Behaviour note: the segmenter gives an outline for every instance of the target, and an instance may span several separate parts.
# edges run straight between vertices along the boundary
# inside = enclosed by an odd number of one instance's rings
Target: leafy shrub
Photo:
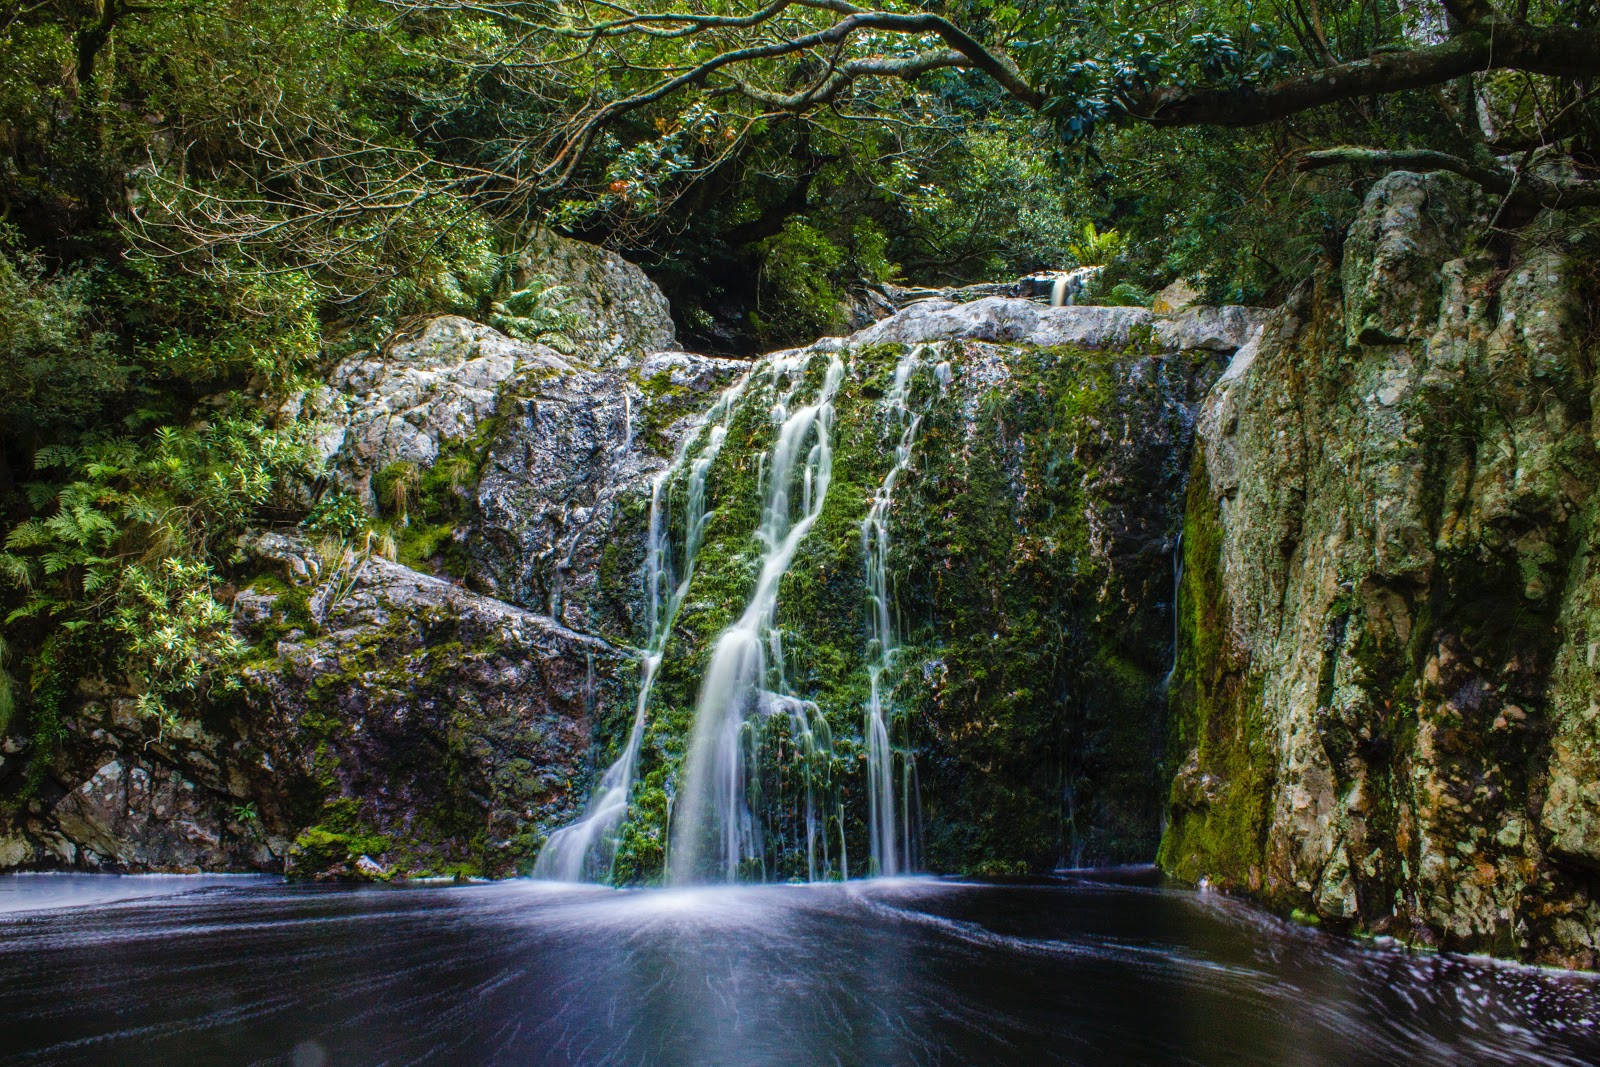
[[[1067,250],[1080,266],[1102,266],[1114,259],[1122,252],[1125,243],[1121,234],[1115,229],[1100,232],[1092,221],[1087,221],[1082,228],[1080,238],[1068,244]]]
[[[217,687],[232,687],[231,669],[243,650],[231,630],[229,609],[215,596],[215,566],[234,537],[249,523],[293,509],[316,473],[316,452],[297,426],[274,430],[256,412],[185,427],[162,427],[144,440],[113,438],[78,447],[54,446],[38,450],[35,462],[41,473],[63,472],[68,480],[32,484],[29,490],[37,516],[12,527],[0,556],[0,579],[24,595],[6,623],[49,627],[49,633],[91,633],[134,683],[140,710],[164,728],[176,719],[180,708]],[[40,704],[36,664],[35,705]]]
[[[35,439],[90,423],[108,398],[126,387],[128,371],[116,355],[113,335],[99,326],[89,304],[93,280],[87,271],[69,271],[48,277],[41,259],[18,248],[12,232],[0,226],[0,421],[8,434]]]
[[[1135,306],[1148,307],[1153,298],[1151,293],[1137,285],[1127,282],[1121,282],[1112,286],[1098,302],[1107,306]]]
[[[826,333],[839,322],[839,305],[845,293],[836,276],[847,260],[846,252],[802,218],[788,219],[781,232],[761,243],[762,264],[758,308],[750,314],[759,335],[769,343]]]

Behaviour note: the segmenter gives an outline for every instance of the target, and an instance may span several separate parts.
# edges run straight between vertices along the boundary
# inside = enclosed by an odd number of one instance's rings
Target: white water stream
[[[787,710],[805,746],[810,744],[816,708],[782,692],[782,642],[775,621],[780,581],[823,508],[832,476],[834,397],[845,371],[837,354],[831,358],[815,402],[790,409],[811,358],[810,352],[775,359],[769,367],[775,387],[787,378],[788,383],[771,413],[777,428],[776,442],[763,459],[764,499],[759,539],[765,548],[756,585],[742,615],[718,637],[703,679],[673,821],[667,880],[680,884],[717,879],[736,880],[744,863],[760,859],[759,831],[746,797],[755,753],[748,721],[752,715]],[[808,812],[808,844],[815,856],[815,812]],[[769,666],[776,666],[777,689],[767,688]],[[795,490],[799,489],[799,516],[794,515]]]
[[[624,750],[603,775],[585,814],[573,823],[554,832],[539,853],[533,871],[534,877],[564,881],[594,880],[609,875],[616,848],[615,831],[626,814],[647,719],[648,704],[667,641],[693,575],[695,563],[709,517],[706,510],[705,486],[707,474],[726,438],[728,423],[749,379],[747,375],[725,391],[706,417],[709,428],[704,435],[690,434],[670,467],[655,478],[652,484],[646,557],[646,589],[649,607],[649,633],[641,661],[641,677],[634,718]],[[685,551],[681,575],[674,581],[669,517],[664,497],[672,479],[680,471],[693,443],[702,446],[690,464],[685,522]]]
[[[885,404],[888,420],[903,427],[895,451],[895,461],[877,491],[860,531],[871,609],[869,655],[869,697],[864,727],[868,759],[867,780],[870,855],[873,874],[894,877],[910,867],[912,790],[914,767],[908,754],[900,758],[899,804],[896,800],[896,757],[891,738],[889,701],[884,689],[884,675],[891,668],[897,645],[889,598],[887,568],[890,549],[889,514],[896,482],[909,465],[921,418],[908,407],[911,377],[921,362],[921,349],[915,349],[900,360]]]

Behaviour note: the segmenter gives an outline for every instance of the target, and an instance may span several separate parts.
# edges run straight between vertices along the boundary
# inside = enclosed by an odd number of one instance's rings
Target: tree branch
[[[841,42],[859,30],[874,29],[903,34],[934,33],[969,61],[971,67],[984,72],[1016,99],[1036,109],[1044,103],[1043,95],[1027,83],[1009,60],[994,54],[961,29],[938,15],[869,11],[850,14],[825,30],[788,39],[724,52],[671,79],[664,80],[648,90],[608,104],[583,121],[550,162],[538,172],[543,193],[558,190],[569,181],[599,132],[609,123],[627,113],[649,105],[689,85],[702,85],[711,74],[735,64],[783,56]]]
[[[751,99],[773,108],[788,111],[799,111],[832,101],[860,77],[894,77],[908,80],[935,69],[948,68],[971,68],[971,61],[961,53],[950,49],[895,59],[868,57],[842,62],[831,74],[816,85],[792,94],[773,93],[734,78],[740,92]]]
[[[1448,153],[1423,149],[1382,150],[1353,147],[1341,147],[1305,153],[1296,163],[1296,170],[1306,172],[1344,164],[1388,170],[1408,170],[1420,172],[1451,172],[1464,177],[1488,191],[1506,197],[1508,205],[1521,208],[1568,208],[1600,205],[1600,181],[1555,181],[1518,169],[1482,166]]]
[[[1274,121],[1317,107],[1369,95],[1379,95],[1440,84],[1468,74],[1497,69],[1511,69],[1566,78],[1591,78],[1600,67],[1600,32],[1570,28],[1534,27],[1494,20],[1488,32],[1475,28],[1440,44],[1398,52],[1385,53],[1279,81],[1264,88],[1210,89],[1158,88],[1143,97],[1122,102],[1126,115],[1158,127],[1205,125],[1247,127]]]

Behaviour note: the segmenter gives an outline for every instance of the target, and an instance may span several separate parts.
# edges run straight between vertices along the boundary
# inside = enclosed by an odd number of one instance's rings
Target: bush
[[[6,434],[25,441],[36,441],[91,424],[107,400],[126,387],[129,372],[116,355],[113,335],[99,327],[89,303],[94,281],[88,272],[71,271],[48,277],[41,259],[17,248],[13,233],[0,226],[0,422]]]
[[[52,446],[38,450],[35,463],[41,473],[67,476],[64,482],[40,482],[28,487],[37,516],[13,526],[0,553],[0,579],[23,596],[6,623],[45,627],[44,647],[60,634],[93,632],[107,655],[130,676],[142,712],[164,727],[213,688],[233,687],[232,668],[244,651],[231,630],[229,609],[214,595],[215,571],[235,537],[249,524],[293,508],[317,473],[316,452],[297,427],[271,429],[258,414],[246,413],[188,427],[162,427],[145,440],[111,438],[80,447]],[[36,663],[35,704],[40,704]]]

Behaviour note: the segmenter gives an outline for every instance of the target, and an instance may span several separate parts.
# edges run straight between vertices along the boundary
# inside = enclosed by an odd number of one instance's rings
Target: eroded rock
[[[1241,349],[1205,401],[1185,530],[1188,649],[1174,685],[1180,732],[1200,739],[1193,767],[1176,780],[1162,863],[1186,877],[1256,893],[1278,907],[1439,946],[1594,967],[1593,863],[1600,857],[1594,607],[1597,597],[1587,541],[1599,472],[1589,405],[1593,374],[1573,311],[1578,292],[1557,240],[1534,234],[1515,249],[1509,272],[1492,261],[1464,256],[1464,201],[1448,180],[1394,173],[1374,186],[1350,236],[1340,279],[1323,272]],[[1199,807],[1192,781],[1209,774],[1222,785]]]

